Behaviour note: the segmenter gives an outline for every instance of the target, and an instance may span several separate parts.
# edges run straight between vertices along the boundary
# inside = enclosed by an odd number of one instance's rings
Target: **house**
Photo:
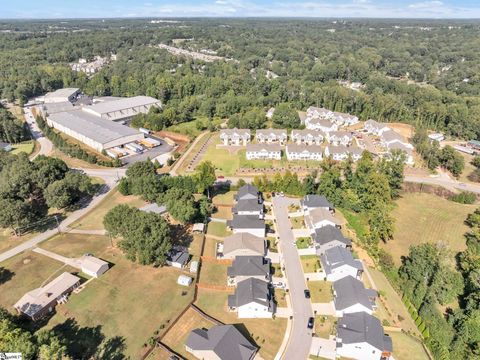
[[[245,146],[249,141],[250,143],[251,135],[250,129],[240,129],[235,128],[231,129],[224,129],[220,131],[220,138],[224,145],[233,145],[238,146],[242,145]]]
[[[216,325],[209,329],[198,328],[191,331],[186,341],[185,345],[186,351],[194,356],[198,359],[207,360],[219,360],[223,359],[236,360],[253,360],[258,350],[258,348],[250,343],[234,325]]]
[[[349,155],[351,156],[354,161],[358,161],[362,156],[363,150],[358,147],[352,146],[348,147],[341,145],[336,146],[330,145],[325,148],[325,157],[331,156],[333,160],[338,161],[342,161],[347,159]]]
[[[379,319],[364,312],[358,312],[354,313],[346,314],[337,322],[336,345],[336,353],[337,357],[362,360],[386,360],[390,359],[393,350],[392,339],[386,335]]]
[[[188,276],[184,275],[180,275],[177,280],[177,284],[188,287],[192,282],[192,278]]]
[[[138,209],[145,212],[160,214],[163,214],[167,212],[166,206],[164,205],[159,205],[156,203],[150,203]]]
[[[87,255],[89,256],[84,256],[80,258],[81,266],[81,271],[86,274],[93,277],[97,278],[104,273],[109,269],[109,264],[105,261],[97,258],[93,256]]]
[[[353,258],[352,253],[346,248],[339,246],[334,247],[326,250],[319,258],[326,276],[326,280],[334,282],[347,276],[351,276],[360,280],[363,272],[363,266],[361,261]]]
[[[327,225],[320,228],[316,229],[312,236],[315,245],[317,250],[317,254],[321,255],[327,250],[336,247],[341,247],[345,248],[350,249],[352,245],[351,239],[346,238],[337,227],[331,225]]]
[[[314,118],[318,118],[329,119],[333,116],[333,112],[330,110],[323,108],[316,107],[312,106],[310,106],[307,110],[307,117]]]
[[[319,118],[311,118],[307,117],[305,120],[305,125],[306,129],[313,130],[321,131],[325,133],[338,130],[338,126],[336,123],[329,119]]]
[[[347,126],[356,125],[359,121],[359,120],[357,116],[345,113],[337,112],[333,112],[333,118],[336,123],[340,125]]]
[[[273,116],[275,109],[276,108],[271,107],[273,108],[271,108],[267,111],[266,116],[267,119],[271,119]]]
[[[233,261],[231,266],[227,268],[227,286],[236,286],[240,282],[249,278],[254,278],[265,281],[269,282],[271,281],[270,268],[270,260],[266,259],[262,256],[237,256]]]
[[[308,213],[309,211],[314,209],[317,208],[323,208],[334,212],[335,209],[333,204],[332,204],[327,200],[325,196],[321,195],[309,194],[305,196],[304,196],[302,200],[300,201],[302,209],[303,209],[304,213]]]
[[[253,215],[238,215],[234,214],[232,220],[227,221],[227,226],[232,230],[234,234],[239,233],[249,233],[258,237],[263,238],[265,235],[266,228],[265,225],[265,221],[257,216]]]
[[[294,144],[290,144],[286,146],[286,156],[288,160],[309,160],[318,161],[322,160],[323,156],[323,148],[319,145],[312,145],[310,146]]]
[[[46,285],[35,289],[28,292],[19,299],[14,305],[15,309],[20,313],[25,315],[34,321],[39,319],[51,312],[57,304],[66,302],[69,294],[80,285],[80,278],[67,272],[64,272]]]
[[[337,317],[341,317],[346,313],[365,312],[371,315],[376,307],[375,302],[377,295],[376,291],[371,289],[366,289],[361,281],[351,276],[347,276],[338,280],[333,283],[334,297],[334,302],[336,314]]]
[[[468,140],[467,146],[477,151],[480,151],[480,141],[476,140],[470,140],[469,142]]]
[[[307,145],[319,145],[324,141],[325,135],[320,131],[308,130],[310,129],[297,130],[293,129],[290,136],[291,141],[296,143],[298,145],[304,144]]]
[[[172,249],[171,249],[167,256],[166,263],[170,266],[181,269],[185,267],[188,262],[190,258],[189,252],[181,249],[174,248]]]
[[[245,199],[243,200],[239,200],[234,206],[232,210],[232,214],[243,215],[255,215],[259,217],[259,219],[264,219],[264,210],[263,203],[259,203],[258,199]]]
[[[414,163],[413,150],[409,147],[402,143],[396,142],[394,142],[388,146],[388,149],[390,153],[390,155],[393,150],[399,150],[404,152],[406,156],[405,163],[408,165],[414,165]]]
[[[375,136],[380,136],[385,132],[390,130],[390,128],[384,123],[380,123],[374,120],[370,119],[364,123],[364,131],[370,134],[377,135]]]
[[[0,142],[0,151],[3,151],[8,152],[12,150],[12,145],[8,143],[4,142]]]
[[[246,148],[246,160],[254,160],[258,159],[265,160],[281,160],[281,153],[282,149],[280,145],[268,144],[248,144]]]
[[[271,128],[267,129],[260,129],[256,130],[256,134],[255,137],[258,143],[266,143],[270,144],[275,143],[282,145],[287,142],[287,130],[285,129],[274,129]]]
[[[233,259],[239,256],[264,256],[266,253],[266,245],[264,237],[258,237],[252,234],[247,232],[233,234],[225,238],[223,244],[223,258],[229,259]]]
[[[440,142],[444,140],[445,140],[445,138],[444,134],[440,133],[431,133],[433,134],[429,134],[428,137],[431,141],[435,141]]]
[[[353,136],[351,132],[345,131],[334,131],[327,133],[327,139],[328,143],[335,145],[340,145],[347,146],[351,144],[353,139]]]
[[[316,208],[311,210],[310,210],[308,214],[304,217],[305,223],[311,234],[314,234],[316,229],[326,226],[330,225],[332,226],[341,227],[342,223],[339,219],[335,218],[330,211],[324,208]]]
[[[399,143],[404,145],[406,147],[413,149],[413,145],[412,145],[400,134],[392,130],[388,130],[388,131],[383,132],[380,138],[381,145],[386,148],[390,146],[395,143]]]
[[[275,310],[275,306],[270,286],[268,282],[254,278],[249,278],[238,283],[234,294],[228,296],[228,305],[229,311],[237,312],[238,318],[271,318]]]
[[[234,197],[235,201],[245,200],[256,199],[260,204],[262,201],[261,194],[256,186],[250,184],[246,184],[239,188],[238,192],[237,193]]]

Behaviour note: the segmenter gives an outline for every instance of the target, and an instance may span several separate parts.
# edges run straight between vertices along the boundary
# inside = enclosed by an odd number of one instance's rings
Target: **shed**
[[[93,256],[88,255],[83,257],[80,259],[81,263],[81,271],[86,274],[93,277],[97,278],[104,273],[109,269],[109,264],[105,261],[97,258]]]
[[[192,231],[195,232],[203,233],[204,232],[205,224],[203,223],[195,223],[193,226]]]
[[[177,280],[177,283],[180,285],[189,287],[192,282],[193,279],[191,277],[184,275],[180,275]]]
[[[190,264],[190,273],[195,274],[198,272],[199,262],[197,261],[192,261]]]

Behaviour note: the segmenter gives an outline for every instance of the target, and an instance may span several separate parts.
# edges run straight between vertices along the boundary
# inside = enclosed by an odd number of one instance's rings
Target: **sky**
[[[0,18],[95,18],[140,17],[157,17],[161,18],[172,17],[332,17],[336,18],[349,17],[395,18],[480,18],[480,0],[338,0],[197,0],[174,0],[170,1],[158,0],[147,0],[141,1],[127,0],[0,0]]]

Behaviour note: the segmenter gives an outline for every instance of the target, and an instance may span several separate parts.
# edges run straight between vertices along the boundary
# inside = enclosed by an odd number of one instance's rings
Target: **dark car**
[[[307,289],[305,289],[304,292],[305,298],[310,299],[311,295],[310,296],[310,291]]]
[[[311,317],[308,319],[308,323],[307,326],[309,329],[313,329],[314,325],[314,319],[315,318]]]

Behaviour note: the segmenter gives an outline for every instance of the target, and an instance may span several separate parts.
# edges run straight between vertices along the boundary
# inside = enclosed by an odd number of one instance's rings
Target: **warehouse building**
[[[46,94],[44,98],[44,102],[47,103],[51,103],[68,102],[66,101],[72,102],[75,100],[80,93],[80,89],[76,88],[63,88]]]
[[[104,119],[114,121],[127,121],[139,113],[147,114],[152,106],[159,108],[161,107],[161,102],[154,98],[146,96],[136,96],[129,98],[122,98],[115,100],[104,101],[88,106],[83,107],[83,111]]]
[[[107,121],[83,110],[77,110],[61,112],[52,114],[47,117],[47,124],[52,127],[78,140],[92,148],[100,152],[104,150],[123,145],[131,142],[143,140],[144,135],[138,131],[122,124],[111,121]]]

